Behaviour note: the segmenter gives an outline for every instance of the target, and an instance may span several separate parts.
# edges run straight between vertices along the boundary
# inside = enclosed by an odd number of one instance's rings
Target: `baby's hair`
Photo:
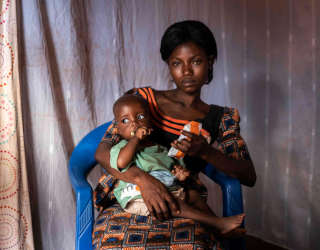
[[[113,105],[113,112],[115,117],[120,106],[124,104],[128,104],[132,103],[139,102],[144,109],[145,109],[146,113],[149,113],[148,104],[146,100],[140,96],[136,95],[128,94],[126,94],[117,99]]]

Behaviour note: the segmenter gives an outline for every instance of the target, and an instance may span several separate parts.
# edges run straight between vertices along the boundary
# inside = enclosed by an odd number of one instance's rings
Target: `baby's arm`
[[[145,138],[146,136],[150,134],[150,132],[147,128],[143,127],[139,127],[132,135],[128,142],[120,151],[117,161],[117,165],[118,169],[123,169],[127,167],[127,166],[132,160],[135,154],[139,144],[141,140]]]

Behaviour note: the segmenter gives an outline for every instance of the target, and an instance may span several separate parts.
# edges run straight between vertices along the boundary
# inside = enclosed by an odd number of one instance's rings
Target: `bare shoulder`
[[[161,106],[161,104],[166,103],[175,103],[172,100],[170,92],[172,91],[168,90],[154,90],[153,88],[153,92],[156,99],[158,105]]]
[[[163,112],[162,113],[173,118],[185,120],[192,120],[201,119],[207,115],[211,106],[200,100],[194,107],[189,107],[185,106],[181,99],[174,91],[170,90],[166,90],[164,91],[154,91],[155,98],[159,109]]]

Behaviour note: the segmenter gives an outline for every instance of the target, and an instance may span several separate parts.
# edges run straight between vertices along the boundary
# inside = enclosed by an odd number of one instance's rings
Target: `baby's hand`
[[[190,171],[180,165],[175,165],[174,167],[173,165],[173,170],[171,171],[174,176],[175,174],[175,176],[178,180],[182,182],[186,180],[190,175]]]
[[[143,140],[145,138],[149,135],[150,135],[152,130],[151,128],[143,127],[139,127],[135,132],[135,134],[134,134],[139,140]]]

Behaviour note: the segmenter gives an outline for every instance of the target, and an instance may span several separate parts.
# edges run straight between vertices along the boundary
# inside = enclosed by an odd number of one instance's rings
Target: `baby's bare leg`
[[[197,191],[193,190],[189,190],[187,194],[187,199],[186,201],[178,199],[176,200],[179,202],[180,210],[179,214],[174,213],[173,216],[193,219],[201,223],[206,224],[213,227],[218,230],[219,233],[224,234],[228,233],[240,226],[244,218],[244,214],[237,215],[228,217],[221,217],[223,218],[218,217],[214,214],[206,203],[199,195]]]
[[[192,189],[188,189],[186,192],[186,198],[185,202],[192,206],[193,207],[197,208],[202,211],[206,213],[211,214],[214,216],[216,216],[216,215],[211,209],[206,202],[204,198],[201,197],[198,191]]]

